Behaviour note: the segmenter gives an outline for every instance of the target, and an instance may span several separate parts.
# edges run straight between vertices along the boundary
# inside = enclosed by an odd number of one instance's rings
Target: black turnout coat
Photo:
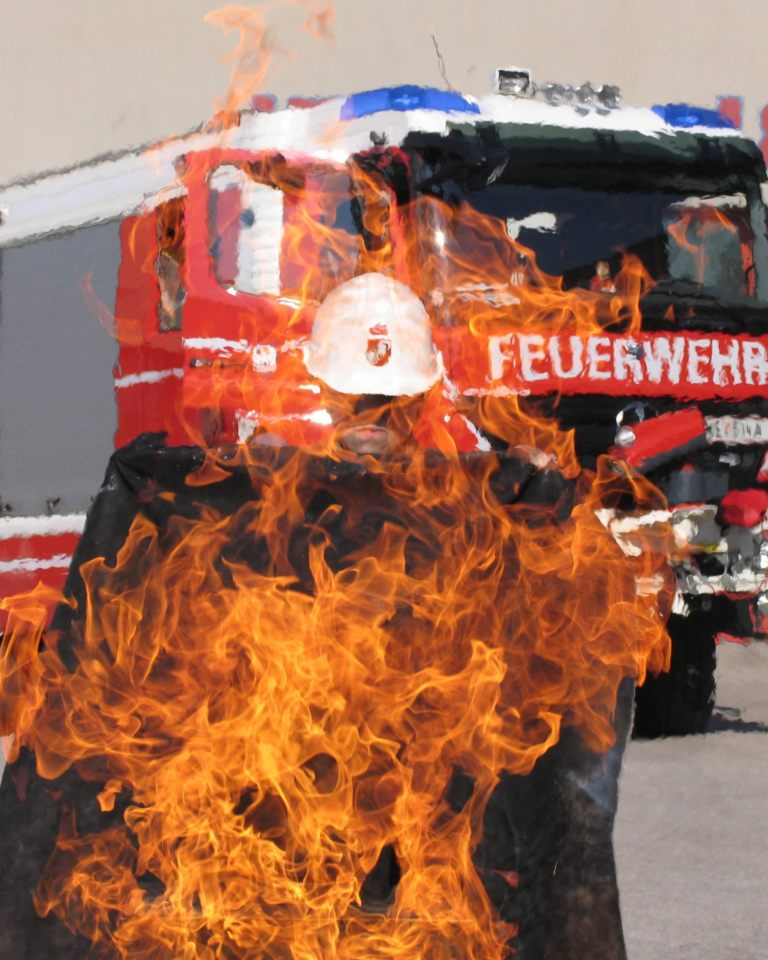
[[[618,772],[630,722],[632,685],[624,683],[616,715],[617,742],[608,755],[596,755],[583,747],[576,732],[565,729],[558,744],[543,756],[528,776],[503,774],[486,808],[483,839],[474,856],[475,866],[502,918],[520,925],[514,944],[521,960],[584,958],[620,960],[624,955],[611,836],[617,797]],[[89,955],[90,941],[72,933],[53,914],[41,919],[33,909],[32,894],[54,847],[63,815],[73,808],[80,836],[120,822],[129,798],[118,797],[113,810],[103,811],[95,798],[104,784],[85,782],[73,767],[53,781],[36,774],[34,756],[24,749],[16,761],[5,769],[0,788],[0,956],[5,960],[81,960]],[[103,485],[93,504],[64,591],[75,600],[72,607],[60,606],[53,623],[63,636],[63,659],[85,610],[85,594],[79,567],[94,556],[113,563],[137,513],[146,516],[162,531],[174,516],[196,517],[202,507],[229,516],[254,497],[254,472],[278,469],[300,453],[289,448],[263,451],[264,466],[223,465],[220,481],[191,487],[184,479],[203,466],[206,457],[199,448],[168,448],[161,436],[147,435],[112,455]],[[374,542],[385,522],[401,523],[400,506],[387,496],[380,478],[359,463],[313,457],[307,469],[308,484],[301,493],[304,515],[289,543],[290,567],[307,590],[313,589],[307,551],[319,518],[325,517],[326,559],[332,568],[341,569],[350,557]],[[538,470],[530,463],[511,456],[499,456],[490,484],[500,502],[539,505],[552,523],[568,515],[574,496],[573,486],[554,470]],[[393,852],[386,851],[364,885],[363,898],[385,901],[398,874]],[[228,547],[232,556],[263,572],[270,572],[265,546],[235,539]],[[449,804],[459,810],[473,791],[472,780],[458,771],[446,791]],[[344,522],[353,502],[368,504],[352,526]],[[469,475],[482,463],[478,454],[461,458]],[[520,878],[516,888],[503,878],[513,870]],[[443,458],[435,453],[429,468],[439,470]]]

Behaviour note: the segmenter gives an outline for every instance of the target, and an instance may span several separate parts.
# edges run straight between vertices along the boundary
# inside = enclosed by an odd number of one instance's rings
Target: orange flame
[[[266,456],[241,453],[254,485],[254,499],[229,518],[207,509],[198,520],[176,519],[165,534],[140,515],[112,568],[100,557],[82,565],[89,615],[77,630],[77,642],[50,634],[39,657],[40,626],[35,627],[35,597],[10,602],[11,634],[2,651],[3,732],[15,732],[14,753],[24,744],[35,751],[40,775],[56,778],[74,763],[82,777],[105,784],[98,801],[108,811],[124,791],[130,798],[123,827],[80,837],[71,811],[65,813],[57,845],[36,892],[36,906],[123,958],[238,956],[447,957],[501,958],[512,929],[496,920],[471,860],[487,800],[501,770],[524,774],[558,738],[561,724],[576,725],[590,748],[601,751],[613,742],[612,715],[618,683],[661,658],[663,626],[652,604],[635,590],[635,577],[651,573],[649,560],[626,561],[595,516],[595,507],[631,493],[650,496],[604,468],[591,495],[559,526],[500,505],[493,488],[494,457],[478,461],[470,473],[455,459],[434,471],[422,455],[377,468],[385,496],[398,505],[403,525],[384,524],[370,549],[341,570],[329,564],[327,527],[339,510],[330,506],[309,546],[310,591],[297,576],[290,546],[316,488],[315,451],[297,455],[278,471]],[[386,846],[394,847],[402,873],[392,903],[360,906],[362,884]],[[445,790],[456,768],[475,780],[472,800],[458,813],[446,803]],[[229,549],[245,540],[268,545],[269,564],[258,574]],[[136,879],[154,876],[163,892],[150,899]],[[362,522],[371,504],[358,501],[353,508]]]
[[[205,18],[206,22],[219,26],[226,36],[236,30],[239,34],[239,41],[235,50],[222,59],[222,63],[234,62],[223,108],[224,113],[231,115],[247,104],[253,94],[262,89],[264,80],[276,57],[293,57],[292,53],[281,45],[279,25],[274,23],[274,12],[280,8],[306,3],[308,7],[304,28],[314,39],[331,39],[335,12],[333,0],[324,6],[318,6],[311,0],[276,0],[271,3],[248,6],[240,4],[228,4],[207,14]]]
[[[723,230],[734,234],[738,232],[735,224],[717,207],[712,206],[684,211],[678,220],[668,226],[667,231],[679,248],[686,251],[692,258],[695,281],[704,284],[709,260],[706,247],[706,241],[708,236]]]
[[[427,306],[440,348],[467,371],[467,379],[481,386],[488,373],[477,360],[488,355],[489,341],[513,331],[539,332],[550,336],[563,330],[580,337],[610,329],[631,335],[641,328],[640,298],[654,284],[639,258],[627,254],[614,281],[617,291],[613,297],[580,289],[565,289],[562,278],[549,276],[538,268],[534,252],[508,236],[504,221],[478,212],[469,203],[456,207],[430,195],[402,204],[384,175],[399,165],[405,177],[409,160],[396,149],[372,151],[343,164],[292,161],[280,154],[265,154],[250,162],[222,160],[222,154],[198,156],[189,189],[202,189],[211,170],[223,165],[239,171],[245,178],[280,191],[284,198],[283,231],[280,252],[281,296],[296,306],[276,306],[272,321],[260,314],[256,330],[253,316],[243,310],[239,329],[228,334],[235,340],[296,344],[280,352],[277,375],[267,382],[247,364],[213,362],[200,373],[199,389],[190,377],[184,387],[195,405],[216,409],[233,405],[258,412],[262,424],[286,423],[312,396],[297,397],[296,386],[309,382],[300,345],[307,332],[307,310],[314,308],[339,284],[363,273],[386,273],[413,289]],[[569,477],[580,472],[572,448],[572,436],[561,433],[554,422],[523,412],[516,396],[497,402],[489,396],[479,399],[453,396],[448,409],[459,409],[511,445],[545,448],[555,454]],[[441,425],[446,415],[445,386],[438,384],[426,412],[432,432],[442,435],[443,442],[431,441],[442,450],[451,443]],[[339,218],[350,205],[358,212],[355,232],[341,227]],[[326,409],[336,402],[319,383]]]
[[[425,398],[396,400],[393,415],[407,443],[392,460],[365,459],[377,510],[388,502],[395,518],[341,565],[334,564],[332,527],[342,510],[337,500],[309,525],[306,518],[324,456],[338,463],[353,459],[331,440],[280,462],[266,448],[210,449],[205,466],[185,480],[187,495],[227,478],[233,467],[247,472],[254,496],[232,516],[201,507],[195,520],[177,514],[164,531],[140,512],[114,565],[98,557],[80,567],[87,602],[71,634],[42,637],[44,604],[38,594],[5,601],[10,627],[0,654],[0,734],[15,733],[10,760],[25,746],[35,751],[39,774],[52,779],[70,768],[103,786],[97,798],[104,812],[127,800],[122,826],[81,836],[73,810],[63,810],[59,839],[34,896],[39,915],[53,914],[94,942],[97,955],[144,960],[239,958],[501,960],[514,930],[497,918],[472,862],[486,804],[502,770],[525,775],[558,739],[563,725],[577,728],[588,748],[602,752],[615,740],[612,719],[620,681],[662,667],[668,646],[655,600],[636,586],[658,571],[658,553],[625,558],[595,514],[627,500],[657,506],[659,497],[650,485],[600,464],[596,478],[580,476],[581,496],[568,519],[556,523],[544,508],[505,503],[499,493],[496,455],[461,460],[445,426],[447,403],[530,459],[579,476],[572,436],[510,397],[455,397],[442,382]],[[276,311],[269,336],[290,340],[306,310],[351,275],[387,272],[411,287],[429,307],[435,326],[459,329],[478,339],[525,328],[586,334],[610,327],[639,330],[639,298],[651,282],[639,261],[627,256],[612,297],[572,289],[538,269],[533,252],[510,239],[499,221],[428,196],[402,207],[379,173],[398,156],[381,152],[362,162],[300,174],[281,156],[240,165],[247,176],[282,190],[287,210],[281,259],[282,289],[301,305]],[[249,367],[215,363],[206,372],[206,403],[213,409],[237,396],[267,421],[287,416],[286,384],[307,380],[298,348],[281,357],[281,374],[266,388]],[[260,8],[227,7],[208,18],[242,34],[226,109],[234,109],[261,79],[279,45]],[[402,874],[390,901],[365,902],[364,882],[388,847],[394,850]],[[473,796],[459,812],[447,802],[446,789],[456,769],[473,778]],[[363,530],[373,503],[363,497],[344,504],[350,530]],[[337,227],[341,203],[356,202],[361,230],[349,233]],[[191,191],[218,162],[218,153],[185,175]],[[251,566],[231,545],[256,545],[268,562]],[[324,404],[344,414],[353,400],[322,388]],[[291,545],[306,532],[307,568],[298,562]],[[309,14],[314,29],[323,34],[332,18],[329,11]],[[147,489],[144,501],[175,500],[170,490]],[[243,315],[241,335],[253,340],[253,317]],[[157,883],[152,896],[138,878]],[[437,461],[426,446],[445,451]]]

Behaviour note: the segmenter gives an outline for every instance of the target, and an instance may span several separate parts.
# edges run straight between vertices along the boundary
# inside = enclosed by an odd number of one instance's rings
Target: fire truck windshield
[[[626,256],[638,258],[659,291],[673,297],[703,291],[715,298],[768,300],[768,270],[759,268],[767,253],[764,206],[748,199],[746,193],[719,194],[657,190],[586,189],[575,185],[552,187],[522,183],[490,182],[472,190],[460,179],[445,179],[432,197],[455,213],[444,226],[419,237],[420,253],[428,258],[430,245],[440,274],[430,278],[430,285],[448,295],[465,281],[453,276],[452,264],[483,278],[488,299],[505,303],[503,288],[519,285],[531,277],[530,264],[552,276],[562,276],[564,288],[610,294]],[[340,283],[361,272],[387,270],[386,255],[407,240],[407,230],[391,233],[394,207],[428,202],[407,191],[390,189],[378,170],[367,171],[359,164],[306,163],[297,166],[276,155],[256,163],[221,165],[209,179],[209,246],[218,282],[235,292],[274,296],[287,295],[319,302]],[[429,216],[398,218],[421,234]],[[491,261],[506,265],[506,274],[483,277]],[[489,244],[499,247],[489,258]]]
[[[548,189],[536,186],[492,184],[482,190],[449,198],[458,210],[451,236],[444,241],[446,253],[464,261],[482,255],[472,217],[460,214],[471,209],[506,223],[506,237],[520,245],[520,277],[524,276],[527,261],[532,258],[544,273],[562,277],[566,289],[583,288],[606,293],[615,291],[614,280],[627,253],[638,258],[657,285],[703,289],[725,297],[756,295],[755,238],[748,202],[743,193],[731,196],[680,195],[671,193],[605,192],[568,187]]]

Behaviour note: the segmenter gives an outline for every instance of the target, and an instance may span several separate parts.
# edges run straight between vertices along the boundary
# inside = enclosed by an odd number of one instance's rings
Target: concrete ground
[[[768,880],[768,645],[756,644],[747,648],[728,643],[718,648],[717,705],[708,733],[700,736],[659,741],[635,741],[629,745],[620,782],[620,796],[615,841],[623,917],[629,960],[762,960],[768,959],[768,914],[765,903]]]

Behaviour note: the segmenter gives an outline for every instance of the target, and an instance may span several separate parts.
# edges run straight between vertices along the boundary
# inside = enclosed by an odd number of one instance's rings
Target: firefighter
[[[405,451],[409,443],[425,447],[451,447],[460,452],[490,451],[491,445],[474,424],[454,407],[451,384],[442,383],[442,389],[433,389],[444,380],[443,359],[432,340],[430,319],[422,302],[408,286],[382,274],[366,273],[341,284],[326,298],[318,310],[312,330],[307,359],[307,370],[325,384],[328,402],[336,429],[336,443],[355,453],[379,455]]]
[[[170,647],[141,668],[152,672],[153,689],[163,691],[162,672],[184,669],[190,656],[200,656],[174,640],[196,626],[199,611],[189,607],[185,577],[157,577],[157,564],[180,549],[174,533],[194,518],[227,525],[228,532],[206,570],[216,595],[237,593],[229,572],[247,565],[262,583],[281,576],[300,594],[312,596],[319,590],[312,556],[324,544],[324,563],[334,576],[373,554],[387,530],[411,531],[403,553],[404,570],[417,594],[421,589],[421,572],[454,563],[441,533],[457,533],[455,549],[474,536],[467,517],[482,520],[486,489],[505,508],[542,506],[536,522],[553,522],[569,513],[572,485],[556,472],[499,452],[489,472],[479,451],[491,449],[487,440],[456,412],[423,304],[408,287],[382,275],[363,275],[338,286],[319,309],[308,353],[308,368],[331,391],[338,457],[321,450],[266,447],[252,450],[252,463],[223,459],[213,480],[205,474],[206,450],[168,446],[161,435],[145,435],[114,454],[80,540],[65,589],[69,602],[58,607],[53,629],[66,671],[88,670],[93,654],[81,637],[111,621],[101,608],[113,602],[114,588],[132,597],[158,594],[162,621],[145,628]],[[485,809],[482,838],[473,854],[473,864],[502,920],[520,925],[514,945],[521,960],[625,960],[611,839],[621,756],[628,732],[633,688],[625,683],[616,708],[616,745],[605,755],[587,750],[575,729],[568,727],[527,776],[502,773]],[[35,912],[32,893],[57,847],[61,823],[75,824],[82,837],[125,835],[122,817],[135,801],[127,788],[110,805],[100,792],[110,769],[107,756],[85,778],[74,765],[50,782],[35,774],[35,756],[24,750],[0,785],[0,856],[8,868],[0,881],[0,944],[3,960],[28,960],[33,956],[85,957],[89,944],[75,918],[79,900],[63,902],[43,921]],[[385,626],[405,669],[439,636],[432,620],[412,616],[407,602],[399,603]],[[359,897],[366,912],[385,912],[400,875],[394,844],[388,844],[363,884]],[[457,767],[429,787],[454,810],[480,810],[471,773]],[[438,430],[438,421],[475,452],[470,457],[433,457],[409,472],[411,446],[440,446],[424,425]],[[157,553],[140,551],[126,563],[116,563],[137,518],[158,530]],[[425,503],[420,482],[423,466],[437,492],[444,477],[454,493]],[[186,684],[185,696],[210,698],[210,675],[194,668],[203,685]],[[94,562],[105,565],[106,587],[82,574]],[[370,469],[371,458],[400,458],[398,470]],[[511,592],[502,628],[514,636],[514,596]],[[155,761],[162,766],[167,741],[158,736]],[[489,574],[476,566],[463,573],[477,582]],[[491,510],[485,520],[506,524],[505,513]],[[134,709],[142,717],[147,704],[143,691]],[[161,885],[149,888],[148,901],[163,895]],[[164,610],[185,623],[166,623]],[[112,691],[108,670],[98,675]],[[62,856],[70,857],[67,832]],[[272,507],[261,524],[265,502]],[[473,617],[471,631],[484,627]],[[497,621],[489,612],[488,629]]]
[[[407,439],[399,436],[392,423],[392,398],[400,396],[421,396],[427,393],[441,377],[442,367],[441,359],[432,342],[429,317],[421,301],[407,286],[383,274],[366,273],[340,285],[326,298],[318,310],[312,330],[307,360],[307,369],[332,391],[330,402],[336,428],[336,442],[354,453],[381,455],[395,451]],[[343,402],[351,395],[360,398],[351,405]]]
[[[473,857],[489,896],[504,920],[519,925],[515,946],[521,960],[568,959],[625,960],[611,832],[618,798],[618,773],[631,726],[634,680],[622,682],[615,714],[616,744],[604,755],[584,748],[577,730],[564,728],[559,742],[540,759],[529,776],[502,773],[485,811],[482,840]],[[448,422],[464,451],[491,451],[487,438],[449,403],[441,408],[440,417],[424,416],[430,394],[446,403],[451,390],[433,390],[443,377],[442,358],[433,344],[429,316],[412,289],[382,274],[365,274],[339,285],[320,306],[311,335],[307,366],[337,396],[333,406],[337,444],[354,454],[382,456],[405,452],[424,422]],[[552,505],[562,500],[566,483],[557,471],[544,468],[526,488],[522,499]],[[367,883],[368,890],[386,894],[386,876],[392,876],[393,864],[381,861]],[[448,797],[471,793],[472,787],[459,770],[445,793]],[[410,418],[397,418],[394,413],[404,397],[410,397]],[[552,463],[541,451],[524,450],[526,460]],[[419,437],[422,447],[430,444],[429,423]],[[516,886],[509,883],[509,876],[517,877]]]

